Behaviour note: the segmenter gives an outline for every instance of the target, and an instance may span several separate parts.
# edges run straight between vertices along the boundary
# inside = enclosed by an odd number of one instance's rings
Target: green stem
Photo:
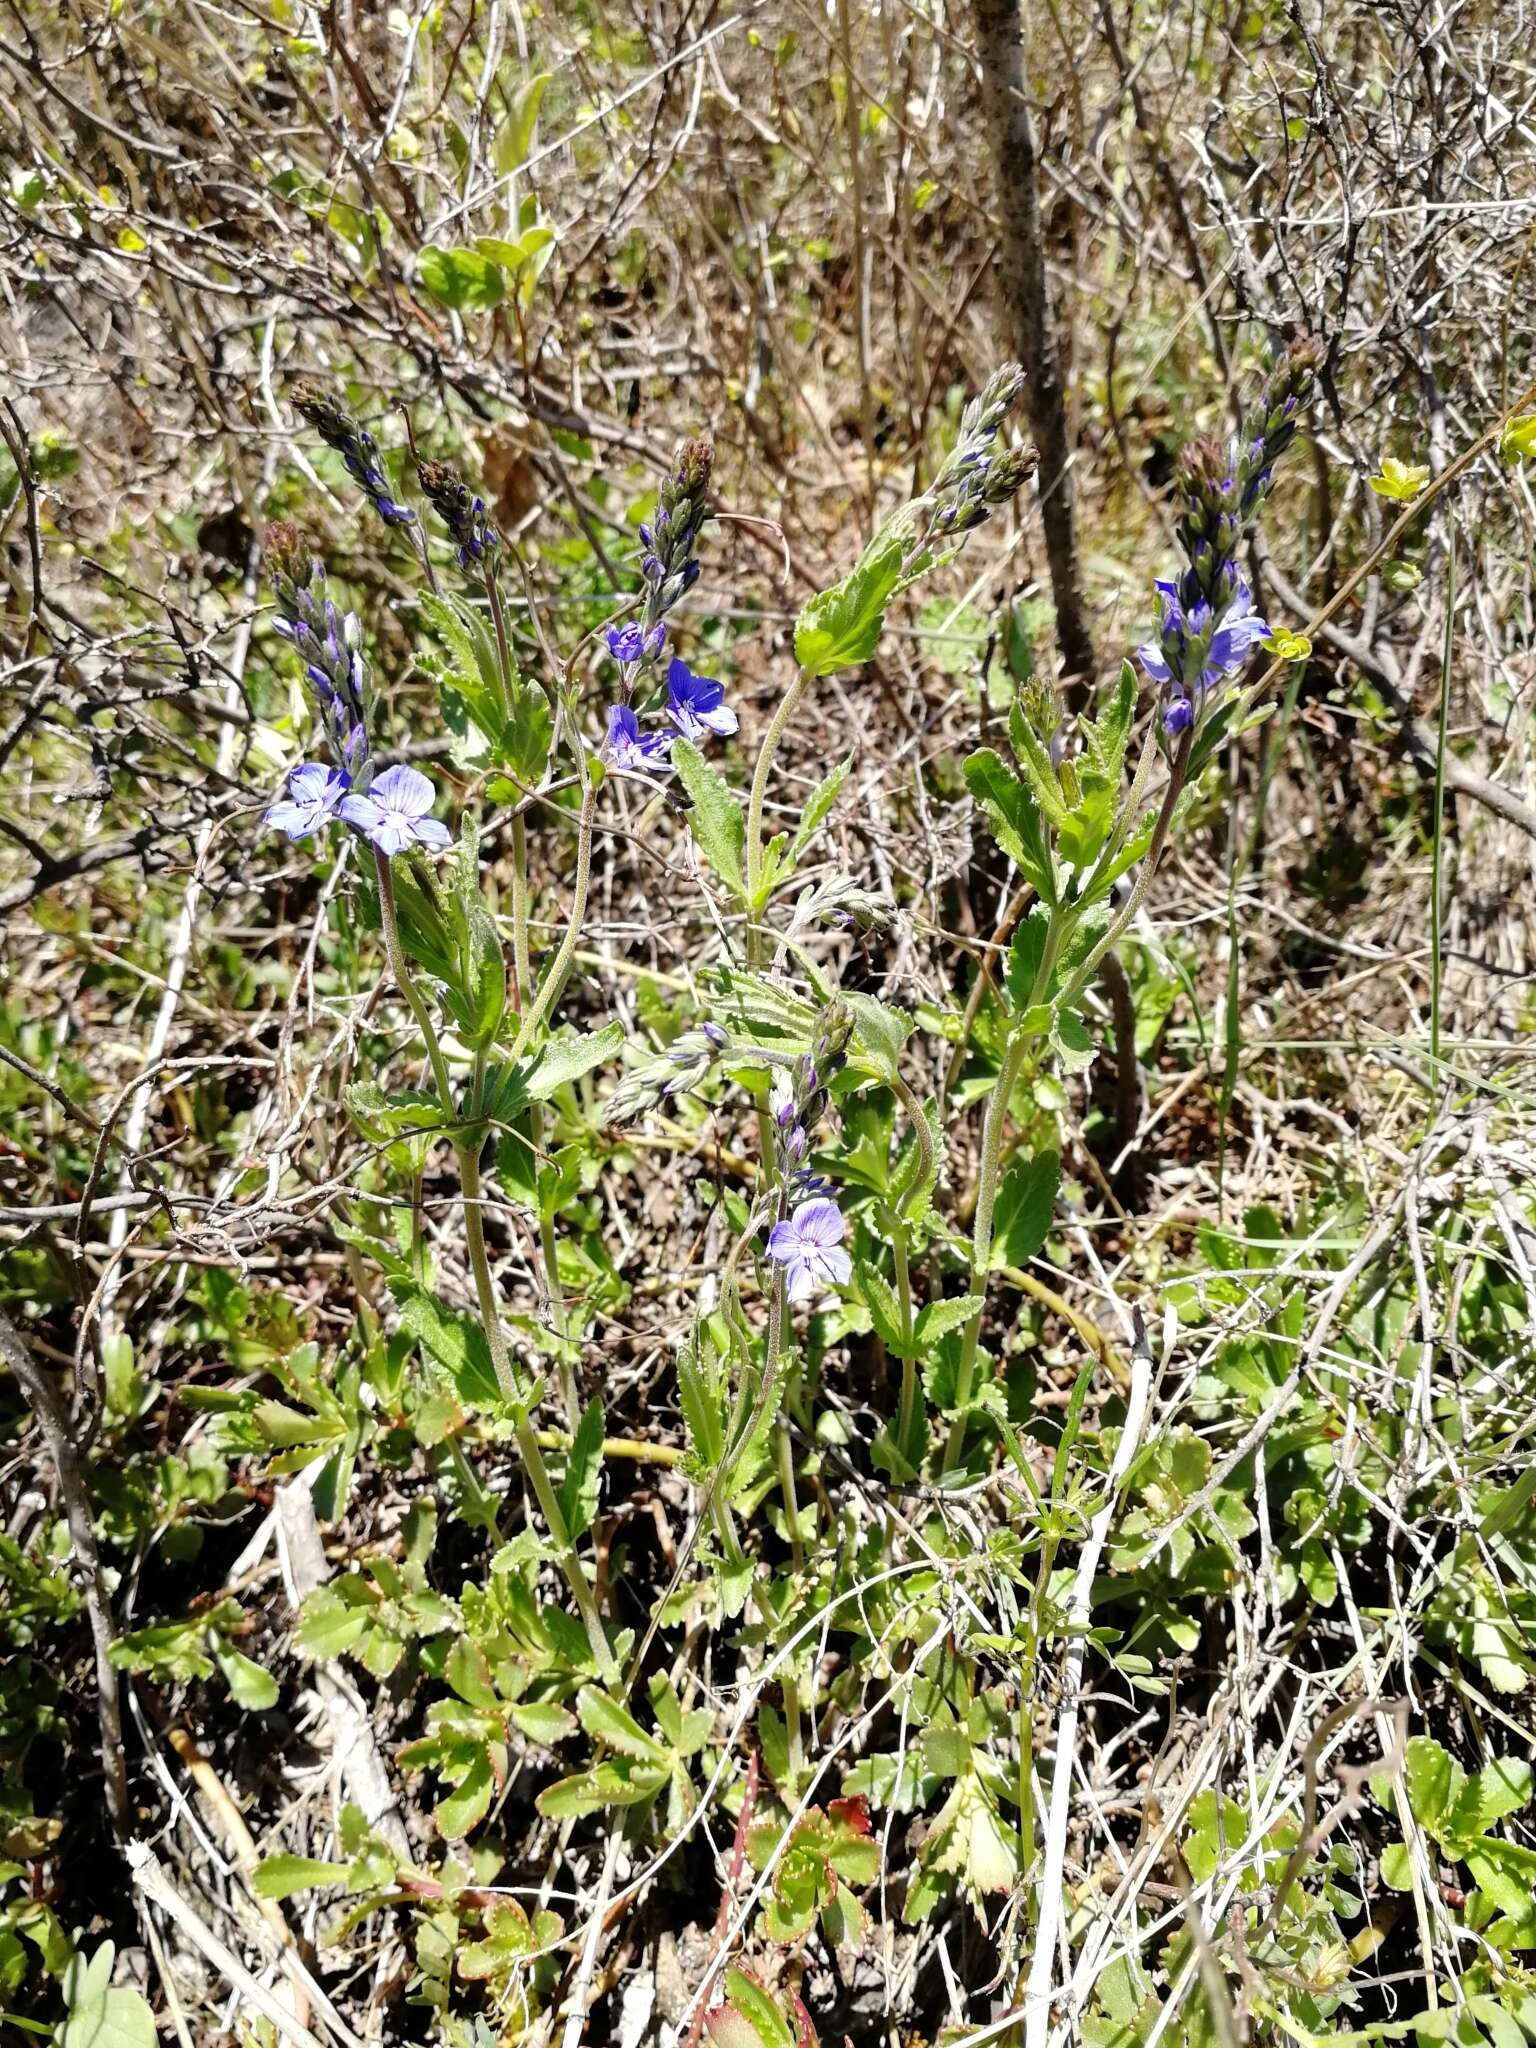
[[[991,1256],[992,1221],[1008,1107],[1032,1033],[1015,1028],[1006,1045],[1002,1067],[984,1119],[976,1208],[973,1221],[970,1291],[983,1295],[983,1304],[966,1325],[954,1392],[958,1413],[946,1445],[940,1470],[949,1471],[959,1459],[967,1430],[964,1409],[970,1397]],[[1134,920],[1164,850],[1173,815],[1187,775],[1193,736],[1192,729],[1182,734],[1170,765],[1168,783],[1149,844],[1128,901],[1055,999],[1058,1010],[1069,1009],[1091,978],[1099,961]],[[1031,990],[1019,1013],[1022,1017],[1042,1000],[1073,921],[1071,910],[1052,909],[1042,959]]]
[[[467,1242],[481,1316],[490,1345],[493,1367],[511,1419],[519,1452],[555,1550],[578,1607],[599,1670],[607,1683],[619,1674],[607,1642],[593,1593],[580,1563],[509,1356],[485,1243],[481,1216],[482,1192],[478,1163],[473,1146],[457,1147],[463,1186]]]
[[[905,1352],[902,1361],[902,1375],[895,1447],[905,1460],[917,1400],[918,1388],[917,1366],[912,1347],[913,1319],[907,1232],[901,1220],[892,1218],[891,1239],[897,1286],[896,1292]]]
[[[970,1291],[984,1295],[991,1254],[992,1220],[999,1176],[1002,1142],[1009,1106],[1033,1033],[1016,1029],[1007,1042],[999,1075],[984,1116],[970,1267]],[[965,1409],[970,1398],[985,1299],[965,1326],[955,1388],[956,1414],[941,1461],[941,1472],[948,1472],[959,1460],[966,1433]]]
[[[563,988],[579,939],[584,918],[590,880],[591,846],[597,787],[588,780],[578,823],[577,868],[572,902],[566,929],[556,954],[523,1015],[513,1049],[513,1060],[522,1058],[539,1027]]]
[[[511,680],[512,670],[509,642],[501,598],[492,566],[487,561],[484,572],[484,584],[493,621],[498,655],[498,670],[500,689],[500,706],[504,716],[510,718],[512,706]]]
[[[909,1242],[906,1219],[919,1189],[930,1184],[935,1172],[935,1154],[932,1134],[922,1102],[900,1073],[893,1071],[890,1084],[908,1119],[918,1156],[915,1172],[894,1207],[890,1225],[899,1312],[908,1355],[903,1358],[896,1445],[904,1458],[918,1399],[917,1367],[911,1344],[914,1329],[909,1262]]]
[[[526,1408],[519,1401],[510,1412],[517,1445],[560,1562],[575,1599],[599,1673],[605,1684],[612,1684],[620,1678],[620,1669],[607,1640],[591,1586],[582,1570]]]
[[[785,693],[775,711],[761,745],[750,788],[746,824],[746,885],[749,919],[747,942],[748,966],[761,965],[758,920],[762,906],[756,900],[761,885],[763,813],[767,787],[777,750],[811,679],[807,673],[801,671]]]
[[[919,1188],[930,1182],[935,1173],[935,1153],[932,1134],[924,1107],[914,1091],[899,1072],[892,1070],[891,1086],[907,1115],[919,1156],[917,1171],[897,1204],[897,1215],[905,1219]]]
[[[798,1574],[804,1568],[804,1554],[798,1524],[798,1503],[794,1469],[791,1430],[782,1414],[778,1424],[777,1459],[781,1493],[786,1519],[793,1569]]]
[[[1001,1167],[1002,1145],[1011,1100],[1027,1050],[1036,1033],[1016,1023],[1007,1041],[1000,1071],[984,1117],[976,1203],[973,1222],[969,1291],[981,1297],[981,1304],[965,1326],[955,1391],[956,1414],[941,1462],[941,1471],[949,1471],[961,1456],[966,1432],[965,1409],[969,1401],[991,1263],[993,1214]],[[1021,1020],[1041,1002],[1050,986],[1057,959],[1076,919],[1071,908],[1052,909],[1039,964],[1031,987],[1018,1013]]]
[[[581,1409],[574,1362],[569,1355],[570,1329],[558,1270],[558,1250],[553,1221],[539,1200],[539,1238],[550,1324],[553,1333],[562,1345],[557,1364],[562,1400],[569,1428],[574,1432],[579,1424]],[[536,1104],[530,1107],[529,1135],[535,1157],[535,1175],[543,1147],[543,1119],[541,1106]]]
[[[1187,776],[1193,732],[1193,727],[1182,734],[1170,766],[1169,779],[1153,833],[1128,900],[1098,942],[1080,964],[1071,981],[1056,999],[1060,1008],[1070,1007],[1092,978],[1102,957],[1116,944],[1138,914],[1151,879],[1161,859],[1176,806]]]
[[[532,992],[528,929],[529,923],[528,854],[526,823],[520,807],[512,815],[512,843],[513,863],[512,902],[514,966],[519,1011]],[[511,719],[514,674],[503,604],[493,569],[486,564],[484,583],[496,637],[500,705],[504,719]]]
[[[483,1194],[476,1141],[456,1138],[454,1148],[460,1172],[468,1255],[475,1282],[478,1305],[500,1391],[509,1410],[520,1455],[582,1619],[599,1670],[607,1683],[618,1675],[592,1591],[576,1555],[510,1359],[483,1231]],[[389,860],[376,850],[382,925],[390,966],[422,1033],[444,1109],[456,1121],[452,1084],[435,1028],[406,961],[400,937]],[[483,1060],[477,1063],[474,1107],[478,1110],[479,1080],[483,1078]]]
[[[391,864],[389,858],[375,847],[374,856],[380,904],[381,922],[387,957],[394,977],[411,1010],[425,1044],[436,1087],[445,1112],[451,1121],[457,1121],[454,1091],[437,1033],[426,1004],[410,971],[400,938]]]
[[[522,811],[518,809],[512,816],[512,904],[515,999],[514,1006],[519,1012],[532,993],[531,959],[529,945],[529,918],[528,849],[526,823]]]
[[[1430,1069],[1433,1082],[1440,1085],[1441,1025],[1443,962],[1443,879],[1445,832],[1445,781],[1456,596],[1456,530],[1453,512],[1447,521],[1448,548],[1446,614],[1438,720],[1434,788],[1434,823],[1432,858],[1430,1034]]]

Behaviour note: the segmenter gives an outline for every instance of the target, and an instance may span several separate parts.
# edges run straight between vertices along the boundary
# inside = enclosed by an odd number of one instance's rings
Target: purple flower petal
[[[820,1287],[846,1284],[852,1273],[851,1257],[840,1243],[846,1224],[835,1202],[824,1195],[801,1203],[791,1216],[777,1222],[769,1233],[768,1256],[785,1267],[786,1291],[791,1302],[801,1300]]]
[[[717,679],[695,674],[680,657],[673,657],[668,669],[668,715],[683,735],[696,742],[706,731],[725,736],[737,731],[738,721],[735,712],[723,704],[723,686]]]
[[[1166,684],[1172,681],[1172,671],[1160,648],[1154,643],[1147,643],[1137,649],[1137,657],[1149,679],[1160,684]]]
[[[289,797],[269,806],[264,822],[272,829],[282,831],[295,841],[321,831],[335,819],[347,797],[349,778],[345,773],[316,763],[306,763],[294,768],[289,777]]]
[[[613,764],[620,769],[636,772],[668,772],[671,766],[669,756],[670,740],[663,734],[642,734],[635,711],[627,705],[614,705],[609,708],[606,750]]]
[[[451,843],[451,835],[445,825],[428,814],[436,794],[428,777],[407,764],[396,764],[377,777],[366,794],[349,794],[340,805],[341,816],[360,831],[384,854],[391,856],[407,851],[413,844],[440,848]]]
[[[840,1244],[845,1232],[845,1221],[835,1202],[822,1198],[805,1203],[796,1210],[793,1221],[802,1240],[821,1248]]]

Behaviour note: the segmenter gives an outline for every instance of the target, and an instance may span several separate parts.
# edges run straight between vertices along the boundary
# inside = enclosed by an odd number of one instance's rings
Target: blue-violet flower
[[[609,650],[620,663],[629,664],[654,658],[661,652],[668,634],[665,623],[658,622],[648,630],[634,621],[621,625],[609,625],[606,635]]]
[[[1138,657],[1148,677],[1164,690],[1163,727],[1173,737],[1190,728],[1208,695],[1241,671],[1254,647],[1270,635],[1268,623],[1256,613],[1250,588],[1239,575],[1232,601],[1214,623],[1210,607],[1202,598],[1188,605],[1177,580],[1158,579],[1159,638],[1138,648]]]
[[[694,673],[680,657],[673,657],[668,670],[668,716],[683,736],[696,743],[707,732],[724,736],[736,732],[738,724],[737,714],[723,703],[723,686],[718,680]]]
[[[408,764],[396,764],[374,779],[367,794],[350,793],[341,799],[340,815],[364,834],[385,855],[401,854],[414,845],[444,847],[452,840],[447,827],[429,814],[436,794],[429,778]]]
[[[789,1300],[801,1301],[821,1287],[845,1284],[851,1276],[851,1257],[842,1246],[846,1223],[834,1200],[821,1196],[798,1205],[792,1216],[776,1223],[769,1234],[768,1257],[785,1267]]]
[[[346,773],[317,763],[304,763],[294,769],[289,776],[290,796],[271,805],[264,816],[267,827],[286,833],[294,843],[322,830],[335,820],[341,803],[350,788],[350,779]]]
[[[634,772],[670,772],[669,751],[671,742],[665,734],[642,734],[636,714],[628,705],[613,705],[608,712],[607,752],[615,767]]]

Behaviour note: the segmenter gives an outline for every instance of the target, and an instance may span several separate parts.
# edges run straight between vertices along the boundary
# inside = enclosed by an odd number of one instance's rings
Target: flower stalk
[[[483,1229],[484,1198],[476,1136],[454,1135],[453,1145],[460,1178],[467,1252],[475,1284],[478,1308],[498,1385],[512,1425],[520,1457],[549,1532],[551,1544],[573,1594],[597,1667],[606,1683],[619,1676],[590,1585],[574,1548],[508,1349]],[[428,1007],[411,972],[401,943],[390,858],[375,848],[382,930],[391,970],[422,1035],[441,1102],[452,1125],[459,1122],[452,1081]],[[478,1113],[480,1088],[477,1080],[472,1107]]]

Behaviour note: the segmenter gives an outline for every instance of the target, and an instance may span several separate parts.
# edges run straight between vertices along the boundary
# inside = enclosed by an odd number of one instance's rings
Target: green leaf
[[[456,311],[471,307],[491,308],[500,304],[505,294],[505,279],[501,268],[476,249],[432,245],[422,250],[418,262],[419,275],[426,290],[444,306]]]
[[[900,1056],[912,1029],[912,1018],[905,1012],[860,992],[849,992],[842,998],[853,1012],[855,1027],[849,1055],[851,1065],[877,1079],[889,1082],[897,1072]]]
[[[72,2012],[59,2033],[59,2048],[158,2048],[158,2036],[152,2010],[145,1998],[134,1988],[114,1986],[106,1991],[99,2005],[88,2012]]]
[[[918,1478],[930,1446],[931,1437],[926,1409],[923,1401],[913,1401],[905,1442],[900,1438],[900,1413],[879,1425],[871,1442],[870,1455],[875,1467],[901,1485]]]
[[[523,1701],[515,1704],[508,1710],[508,1716],[513,1725],[530,1740],[548,1748],[553,1748],[573,1734],[577,1725],[574,1717],[553,1701]]]
[[[1006,985],[1009,998],[1016,1011],[1021,1012],[1031,1003],[1045,1000],[1045,992],[1039,989],[1040,971],[1044,962],[1050,917],[1043,904],[1034,904],[1019,925],[1009,948],[1006,972]]]
[[[348,1866],[291,1854],[278,1854],[263,1859],[253,1875],[253,1887],[259,1897],[279,1900],[314,1887],[339,1884],[345,1880]]]
[[[1069,809],[1046,738],[1036,729],[1024,702],[1016,698],[1009,716],[1009,738],[1021,773],[1028,784],[1043,816],[1058,828],[1065,822]],[[1025,692],[1033,706],[1036,692]]]
[[[679,1402],[687,1430],[692,1453],[704,1475],[712,1477],[724,1456],[726,1414],[724,1396],[717,1374],[712,1373],[702,1357],[702,1340],[697,1332],[680,1353],[677,1366]]]
[[[466,813],[461,825],[461,840],[454,865],[459,971],[455,981],[445,986],[445,1000],[463,1041],[476,1051],[484,1050],[494,1041],[506,1009],[507,973],[499,932],[479,890],[478,835],[472,819]]]
[[[973,797],[986,814],[999,845],[1046,905],[1055,903],[1054,870],[1038,805],[1022,781],[993,749],[981,749],[969,756],[964,765],[964,777]]]
[[[856,1268],[861,1293],[868,1308],[876,1333],[889,1351],[898,1358],[916,1357],[917,1346],[902,1331],[900,1310],[891,1287],[877,1266],[860,1258]]]
[[[601,1765],[558,1781],[540,1793],[535,1804],[544,1817],[556,1820],[582,1817],[608,1807],[624,1808],[646,1804],[654,1800],[671,1776],[671,1766],[664,1762],[646,1763],[623,1761]]]
[[[821,1909],[821,1931],[831,1947],[855,1949],[861,1946],[864,1935],[865,1917],[859,1900],[847,1886],[840,1884],[833,1896]]]
[[[1097,1049],[1094,1039],[1079,1013],[1075,1010],[1063,1009],[1056,1012],[1054,1029],[1051,1039],[1052,1048],[1064,1071],[1070,1075],[1084,1072],[1093,1062]]]
[[[788,865],[792,868],[833,805],[852,764],[853,756],[849,755],[831,769],[817,785],[806,802],[801,819],[790,846]]]
[[[1118,787],[1139,688],[1135,670],[1128,660],[1123,662],[1113,693],[1107,699],[1097,719],[1082,719],[1080,728],[1088,758],[1099,776],[1113,787]]]
[[[1025,1160],[1015,1160],[1006,1171],[995,1200],[990,1270],[1023,1266],[1039,1252],[1049,1231],[1060,1183],[1060,1157],[1055,1151],[1046,1149]]]
[[[502,735],[499,758],[508,771],[527,787],[537,786],[547,769],[553,736],[553,716],[548,697],[537,681],[514,676],[512,680],[510,714]]]
[[[726,1973],[724,2014],[714,2016],[705,2024],[713,2048],[760,2048],[796,2048],[799,2028],[792,2029],[777,2004],[757,1981],[738,1968],[729,1968]],[[750,2026],[757,2039],[755,2045],[749,2036],[724,2030],[715,2023],[726,2015]]]
[[[447,1373],[461,1401],[484,1410],[496,1411],[504,1404],[483,1327],[474,1316],[451,1309],[430,1290],[408,1277],[391,1276],[388,1285],[401,1310],[403,1325],[429,1355]]]
[[[663,1762],[666,1755],[664,1747],[644,1731],[629,1712],[596,1688],[588,1685],[578,1694],[577,1709],[582,1726],[589,1735],[620,1754],[642,1762]]]
[[[595,1396],[584,1410],[567,1456],[566,1469],[559,1488],[560,1505],[569,1535],[574,1540],[585,1534],[595,1520],[600,1492],[604,1430],[604,1414],[601,1400]]]
[[[354,1647],[369,1630],[372,1619],[371,1607],[346,1599],[337,1585],[322,1585],[305,1597],[295,1640],[300,1653],[316,1662],[331,1661]]]
[[[811,599],[801,611],[795,630],[795,655],[802,670],[810,677],[824,676],[845,668],[859,666],[872,658],[883,627],[886,608],[900,581],[912,531],[910,509],[906,509],[881,529],[848,576],[832,588]]]
[[[742,862],[745,839],[745,820],[741,807],[721,775],[689,740],[678,738],[672,748],[672,761],[691,804],[689,823],[694,838],[721,882],[738,898],[745,898]]]
[[[527,159],[541,102],[552,74],[540,71],[526,79],[509,96],[509,106],[496,139],[495,163],[498,176],[504,176],[520,167]]]
[[[559,1089],[579,1079],[614,1057],[623,1043],[624,1031],[621,1023],[616,1020],[596,1031],[583,1034],[563,1034],[547,1040],[535,1058],[519,1070],[521,1102],[547,1102]]]
[[[1465,1774],[1462,1768],[1438,1742],[1428,1737],[1414,1737],[1407,1745],[1404,1769],[1410,1804],[1415,1818],[1437,1835],[1465,1786]]]
[[[489,1755],[483,1749],[476,1750],[468,1762],[462,1780],[436,1808],[435,1817],[444,1836],[453,1840],[462,1839],[482,1820],[488,1811],[496,1786]]]
[[[1114,821],[1117,793],[1115,787],[1096,774],[1083,774],[1080,800],[1059,826],[1057,844],[1061,858],[1075,870],[1084,871],[1091,867],[1105,844]]]
[[[930,1302],[920,1312],[917,1322],[917,1349],[919,1355],[947,1333],[967,1323],[983,1304],[984,1296],[969,1294]]]
[[[1501,1839],[1485,1837],[1466,1847],[1464,1859],[1478,1887],[1502,1912],[1517,1916],[1528,1914],[1536,1888],[1536,1851]]]
[[[1532,1797],[1533,1777],[1532,1766],[1524,1760],[1505,1758],[1492,1761],[1467,1781],[1446,1817],[1448,1839],[1464,1840],[1483,1833],[1496,1821],[1528,1805]]]
[[[257,1712],[269,1710],[278,1703],[279,1691],[276,1681],[262,1666],[237,1651],[224,1647],[214,1651],[215,1658],[233,1699],[244,1709]]]
[[[69,2014],[58,2033],[58,2048],[159,2048],[152,2008],[138,1991],[109,1983],[116,1950],[111,1942],[103,1942],[88,1961],[78,1950],[69,1962],[62,1989]]]

